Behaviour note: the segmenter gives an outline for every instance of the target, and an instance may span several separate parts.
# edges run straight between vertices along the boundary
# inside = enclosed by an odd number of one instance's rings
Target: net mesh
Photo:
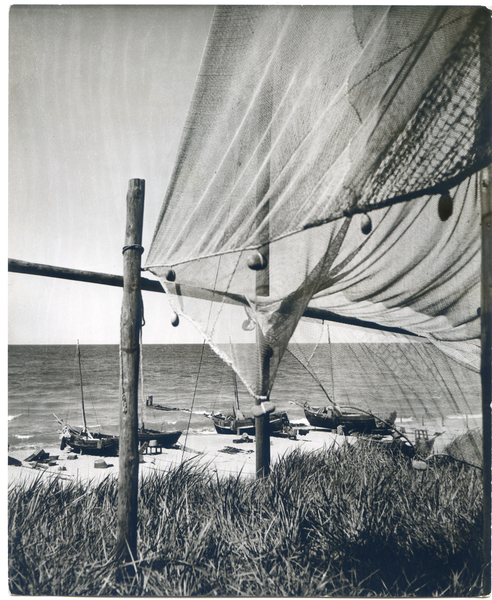
[[[300,395],[301,403],[308,402],[309,407],[315,410],[321,407],[336,405],[361,409],[387,420],[393,411],[397,414],[395,425],[415,442],[414,430],[426,431],[431,446],[427,453],[451,455],[455,458],[482,467],[482,435],[480,374],[457,363],[427,340],[417,340],[388,333],[380,333],[376,342],[371,335],[358,335],[358,343],[345,343],[343,337],[351,338],[351,327],[339,327],[335,342],[330,343],[330,324],[311,321],[301,324],[289,343],[288,350],[318,384],[318,391]],[[464,443],[457,443],[456,438],[462,438]]]
[[[490,34],[486,10],[470,7],[439,7],[331,6],[327,7],[221,6],[216,10],[171,180],[163,203],[146,266],[161,279],[175,310],[192,321],[219,355],[235,370],[253,397],[260,400],[270,394],[281,359],[304,314],[390,330],[402,329],[429,342],[435,352],[443,353],[476,375],[479,368],[480,207],[477,172],[490,162]],[[177,275],[173,284],[165,277],[171,267]],[[261,258],[267,268],[251,269]]]

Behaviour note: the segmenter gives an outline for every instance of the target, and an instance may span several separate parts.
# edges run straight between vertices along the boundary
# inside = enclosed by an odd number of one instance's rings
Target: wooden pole
[[[267,267],[256,272],[256,297],[268,297],[270,293],[270,270],[269,265],[270,255],[268,242],[269,238],[269,226],[264,224],[268,220],[270,209],[269,200],[264,201],[270,189],[270,160],[264,165],[259,165],[261,170],[258,179],[256,193],[258,212],[256,219],[256,224],[259,231],[258,242],[263,244],[259,251]],[[270,431],[269,414],[263,414],[255,418],[256,472],[257,479],[265,477],[270,473]],[[268,401],[268,387],[270,376],[270,361],[272,354],[272,350],[265,339],[261,329],[257,323],[256,333],[257,355],[257,380],[256,393]],[[272,115],[272,88],[269,80],[262,95],[259,106],[259,133],[266,131],[258,153],[260,164],[271,149],[271,136],[269,128]],[[262,401],[256,397],[255,404],[260,405]]]
[[[255,439],[256,461],[256,478],[265,478],[270,472],[270,447],[269,414],[264,414],[260,416],[255,416]],[[271,353],[269,346],[265,343],[263,334],[257,324],[257,371],[258,375],[257,388],[257,393],[268,399],[267,392],[267,385],[269,378],[269,373]],[[261,399],[254,399],[257,405],[261,404]]]
[[[134,179],[129,182],[127,198],[127,215],[125,239],[125,245],[123,249],[123,298],[121,316],[120,370],[121,392],[119,457],[118,524],[115,557],[121,566],[136,559],[137,541],[137,505],[139,460],[138,445],[138,394],[139,356],[140,352],[139,339],[142,316],[142,309],[140,279],[142,246],[141,248],[145,184],[144,180]]]
[[[481,214],[482,268],[481,291],[481,372],[482,394],[483,462],[483,485],[484,489],[483,518],[484,528],[483,532],[484,546],[483,550],[485,566],[482,589],[482,595],[489,595],[491,590],[491,448],[492,363],[492,188],[492,165],[481,172]]]
[[[93,283],[118,287],[123,287],[123,276],[87,271],[28,262],[15,259],[8,259],[8,272],[34,275],[53,278]],[[421,337],[404,329],[379,325],[379,324],[339,315],[330,311],[312,308],[306,308],[303,317],[351,325],[372,330],[385,331],[398,334],[416,337]],[[246,297],[238,294],[219,295],[210,290],[180,284],[180,293],[184,296],[249,306],[249,302]],[[166,292],[159,281],[151,280],[141,277],[141,290],[164,293]]]

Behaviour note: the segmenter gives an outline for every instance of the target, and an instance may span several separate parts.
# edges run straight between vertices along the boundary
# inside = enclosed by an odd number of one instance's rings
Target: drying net
[[[427,341],[419,346],[439,351],[475,375],[479,371],[480,241],[479,170],[490,163],[490,35],[487,11],[477,7],[444,7],[326,6],[322,7],[222,6],[216,10],[172,177],[162,206],[146,267],[161,279],[175,311],[191,320],[218,354],[234,369],[256,400],[269,396],[280,361],[302,318],[353,323],[368,332],[372,326],[390,332],[402,331]],[[170,268],[176,273],[175,282],[167,280]],[[262,262],[268,266],[259,270],[249,268]]]
[[[357,343],[345,342],[354,338],[351,326],[334,326],[330,322],[308,321],[302,322],[291,339],[284,361],[293,365],[292,355],[316,384],[310,386],[309,393],[298,393],[298,400],[302,407],[307,399],[311,412],[327,406],[348,408],[352,412],[365,411],[385,420],[391,419],[391,413],[396,413],[395,425],[397,430],[407,435],[414,442],[415,432],[422,431],[428,446],[420,450],[423,456],[430,454],[448,454],[459,460],[482,467],[481,379],[478,373],[458,363],[451,357],[442,353],[431,341],[380,332],[375,340],[373,333],[357,331]]]

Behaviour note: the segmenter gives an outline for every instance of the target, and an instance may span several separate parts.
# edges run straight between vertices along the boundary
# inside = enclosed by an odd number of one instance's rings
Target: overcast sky
[[[97,5],[31,5],[12,6],[9,21],[9,162],[8,257],[38,263],[121,275],[128,181],[135,177],[146,181],[142,265],[146,259],[159,211],[169,181],[214,10],[213,6],[203,5]],[[64,344],[119,343],[122,288],[10,273],[8,277],[8,341],[12,344]],[[163,294],[144,292],[145,321],[143,343],[202,342],[202,337],[184,319],[176,330],[170,325],[171,311]],[[348,331],[354,328],[332,326],[332,341],[355,341]],[[380,336],[366,332],[360,341],[378,341]]]
[[[173,164],[213,13],[212,6],[30,6],[15,6],[10,10],[9,213],[9,257],[33,262],[110,273],[121,274],[128,181],[133,178],[146,179],[146,190],[143,244],[147,252]],[[9,273],[9,343],[99,343],[118,343],[122,292],[120,288]],[[186,324],[175,330],[169,327],[170,310],[160,294],[144,293],[145,311],[148,326],[144,331],[144,343],[164,343],[180,339],[200,340]]]

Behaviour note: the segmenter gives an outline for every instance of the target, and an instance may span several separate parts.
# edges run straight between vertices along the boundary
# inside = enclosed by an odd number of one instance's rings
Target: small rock
[[[74,453],[69,453],[67,457],[68,460],[74,460],[78,459],[78,455]]]
[[[94,463],[94,468],[98,468],[103,469],[108,468],[108,464],[106,463],[104,459],[96,459]]]

